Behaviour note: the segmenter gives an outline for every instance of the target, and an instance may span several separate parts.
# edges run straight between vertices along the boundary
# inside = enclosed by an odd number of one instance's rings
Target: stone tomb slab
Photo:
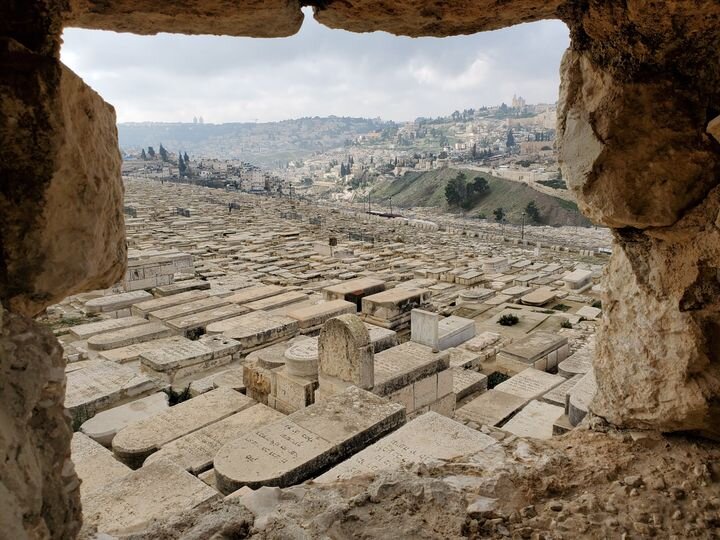
[[[143,353],[156,349],[161,349],[169,345],[182,342],[185,338],[178,336],[177,336],[139,343],[99,352],[99,357],[116,363],[123,364],[139,360]]]
[[[531,400],[536,399],[567,380],[562,376],[554,375],[532,368],[528,368],[499,384],[495,388],[495,390],[520,397],[526,400],[526,403]]]
[[[408,385],[444,370],[448,368],[450,355],[447,351],[435,352],[429,347],[413,342],[407,342],[377,354],[374,358],[374,380],[373,393],[383,396],[393,393]]]
[[[287,291],[289,289],[275,285],[259,285],[246,288],[226,298],[230,302],[240,305],[274,296]]]
[[[164,392],[158,392],[153,394],[107,410],[99,413],[81,425],[81,432],[103,446],[110,447],[113,439],[118,431],[131,424],[145,419],[168,409],[168,398]]]
[[[589,370],[570,391],[568,395],[567,412],[570,422],[573,426],[577,426],[582,420],[588,412],[590,404],[597,390],[596,378],[594,370]]]
[[[294,335],[298,329],[297,321],[288,317],[276,315],[272,315],[262,311],[257,311],[211,324],[206,328],[207,334],[222,334],[226,337],[240,342],[243,351],[248,352],[262,346],[269,345]]]
[[[345,392],[331,396],[322,402],[292,414],[283,420],[258,429],[223,446],[215,458],[214,465],[218,488],[226,495],[244,486],[254,489],[263,486],[289,486],[303,481],[325,468],[333,465],[398,427],[406,420],[403,406],[391,403],[356,387],[350,387]]]
[[[104,313],[116,311],[128,308],[133,304],[143,300],[147,300],[152,298],[151,294],[143,290],[135,291],[118,294],[99,297],[88,301],[85,305],[85,309],[90,313]]]
[[[208,297],[209,293],[205,291],[192,290],[187,292],[174,295],[157,298],[136,303],[131,306],[131,311],[133,315],[147,318],[150,313],[182,304],[196,301]]]
[[[105,320],[74,326],[69,329],[69,334],[73,340],[86,340],[95,335],[109,332],[120,329],[127,328],[147,323],[147,321],[141,317],[133,316]]]
[[[147,375],[141,374],[134,369],[107,361],[95,360],[88,363],[85,367],[67,373],[67,380],[65,406],[73,415],[80,414],[81,410],[88,414],[106,409],[114,404],[135,397],[141,397],[158,389],[159,384]]]
[[[148,320],[153,321],[164,322],[173,319],[175,319],[210,309],[215,308],[229,304],[227,300],[212,296],[208,296],[200,299],[171,306],[148,313]]]
[[[458,422],[434,412],[428,412],[411,421],[401,428],[361,451],[317,478],[314,482],[321,483],[332,482],[386,470],[396,470],[407,464],[420,463],[430,465],[473,454],[497,455],[498,442],[489,436],[467,427]]]
[[[227,304],[192,314],[187,315],[166,321],[166,325],[177,333],[183,335],[189,336],[194,333],[204,332],[208,325],[220,321],[234,317],[239,316],[248,312],[247,308],[233,304]]]
[[[487,376],[474,370],[459,368],[451,368],[453,380],[453,391],[456,395],[458,400],[462,399],[469,395],[483,392],[487,390]]]
[[[297,291],[289,291],[263,299],[243,304],[245,307],[253,311],[263,310],[268,311],[308,300],[308,295]]]
[[[151,291],[157,296],[162,297],[174,295],[194,290],[207,290],[211,288],[210,282],[202,280],[188,280],[162,286],[156,287]]]
[[[476,332],[475,321],[471,319],[467,319],[455,316],[450,316],[439,321],[438,328],[438,349],[443,350],[457,346],[473,338]]]
[[[496,426],[500,426],[517,411],[528,401],[521,397],[503,392],[495,389],[491,389],[483,393],[455,411],[455,417],[474,422],[479,425]]]
[[[356,312],[356,307],[353,303],[342,300],[334,300],[290,311],[286,315],[298,321],[298,326],[302,332],[317,328],[330,318],[338,316],[343,314]]]
[[[535,400],[532,400],[520,411],[507,422],[501,429],[521,437],[541,439],[550,439],[553,435],[553,427],[556,421],[564,415],[564,408]]]
[[[171,336],[172,330],[160,323],[153,322],[96,335],[89,338],[87,343],[89,349],[101,351],[123,347],[134,344],[158,339]]]
[[[502,348],[501,352],[505,355],[513,359],[529,365],[533,365],[537,361],[568,344],[567,337],[557,335],[545,332],[533,332],[533,333]]]
[[[582,377],[582,375],[578,374],[562,383],[543,395],[541,400],[550,404],[560,406],[564,408],[567,406],[568,393],[579,381]]]
[[[83,500],[83,518],[88,525],[96,527],[99,532],[114,535],[135,532],[142,530],[156,520],[165,519],[172,514],[187,513],[198,508],[206,507],[214,501],[220,499],[220,494],[215,490],[177,465],[166,460],[161,460],[131,473],[93,492],[92,496]]]
[[[82,433],[74,432],[71,443],[71,455],[77,473],[82,482],[81,487],[81,497],[84,501],[88,494],[106,485],[116,481],[132,472],[130,468],[116,460],[109,450]]]
[[[262,404],[255,404],[248,408],[173,441],[165,445],[157,452],[148,457],[145,465],[161,459],[169,459],[191,473],[196,475],[211,468],[216,454],[223,445],[244,435],[260,427],[284,419],[284,415]]]
[[[134,468],[139,467],[149,455],[155,452],[170,442],[245,409],[255,404],[253,400],[229,388],[219,388],[174,406],[163,412],[129,426],[118,432],[113,441],[113,451],[120,460]]]

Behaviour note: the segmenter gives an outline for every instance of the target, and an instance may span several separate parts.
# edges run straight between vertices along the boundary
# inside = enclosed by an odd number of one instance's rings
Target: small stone
[[[664,480],[662,476],[655,476],[650,478],[649,478],[646,484],[649,488],[659,491],[665,489],[666,485]]]
[[[474,518],[481,517],[487,518],[495,515],[495,510],[497,506],[497,499],[480,496],[472,502],[467,508],[466,513]]]
[[[635,497],[639,495],[639,491],[637,489],[633,488],[630,492],[629,495],[633,497]]]
[[[532,505],[531,505],[524,507],[520,512],[523,518],[531,518],[536,516],[537,514],[535,507]]]
[[[549,505],[550,510],[557,512],[558,512],[562,511],[563,507],[563,503],[559,501],[552,501]]]
[[[638,475],[632,475],[630,476],[626,476],[623,481],[625,485],[635,488],[637,488],[641,486],[643,482],[642,481],[642,477]]]

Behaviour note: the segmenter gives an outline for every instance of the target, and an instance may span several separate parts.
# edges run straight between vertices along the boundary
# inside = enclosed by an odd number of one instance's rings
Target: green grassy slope
[[[487,174],[474,171],[464,171],[469,180],[477,176],[484,176],[490,186],[490,193],[481,199],[475,207],[465,213],[469,217],[485,214],[487,218],[493,219],[492,211],[501,206],[505,211],[509,222],[519,222],[523,210],[530,201],[534,201],[540,212],[544,224],[553,225],[586,225],[590,223],[579,213],[577,207],[574,203],[538,192],[524,184],[494,177]],[[440,207],[446,209],[445,186],[450,179],[456,176],[459,171],[454,169],[439,169],[420,173],[412,172],[391,181],[380,182],[372,188],[372,198],[378,201],[392,197],[393,207]]]

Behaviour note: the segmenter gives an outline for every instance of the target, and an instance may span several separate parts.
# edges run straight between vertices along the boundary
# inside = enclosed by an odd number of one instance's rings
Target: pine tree
[[[156,155],[156,153],[153,147],[149,145],[148,150],[148,154],[151,159],[154,159]]]
[[[511,148],[515,146],[515,141],[514,136],[512,132],[511,128],[508,132],[506,144],[507,148]]]
[[[187,167],[189,164],[189,157],[187,153],[188,152],[184,152],[184,160]]]
[[[186,165],[184,161],[183,156],[181,152],[179,152],[178,155],[178,165],[180,177],[181,177],[185,176],[186,170]]]
[[[160,159],[164,162],[165,162],[169,161],[169,157],[167,151],[163,146],[161,142],[159,149]]]
[[[503,208],[501,207],[497,207],[493,212],[496,221],[498,222],[502,222],[505,217],[505,213]]]
[[[147,155],[144,148],[143,147],[140,158],[145,161],[147,160]]]

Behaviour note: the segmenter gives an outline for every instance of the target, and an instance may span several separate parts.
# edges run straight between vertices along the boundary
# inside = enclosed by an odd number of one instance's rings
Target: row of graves
[[[564,432],[581,422],[594,391],[591,361],[600,265],[581,264],[555,252],[534,256],[531,250],[446,237],[440,231],[404,232],[403,242],[326,241],[328,237],[340,239],[342,229],[358,226],[346,216],[317,208],[323,226],[276,217],[281,205],[271,199],[234,194],[232,207],[220,192],[216,200],[198,187],[141,183],[127,185],[128,205],[136,207],[138,218],[126,219],[133,263],[123,282],[111,290],[75,296],[54,309],[76,315],[84,322],[57,330],[68,362],[66,404],[77,430],[73,442],[73,459],[83,483],[81,489],[86,523],[110,534],[139,530],[153,519],[209,504],[223,497],[241,497],[262,486],[288,486],[307,481],[328,482],[407,463],[450,459],[469,454],[484,455],[502,433],[544,439]],[[178,207],[191,209],[189,218],[176,212]],[[168,275],[162,282],[138,282]],[[502,324],[512,314],[514,324]]]

